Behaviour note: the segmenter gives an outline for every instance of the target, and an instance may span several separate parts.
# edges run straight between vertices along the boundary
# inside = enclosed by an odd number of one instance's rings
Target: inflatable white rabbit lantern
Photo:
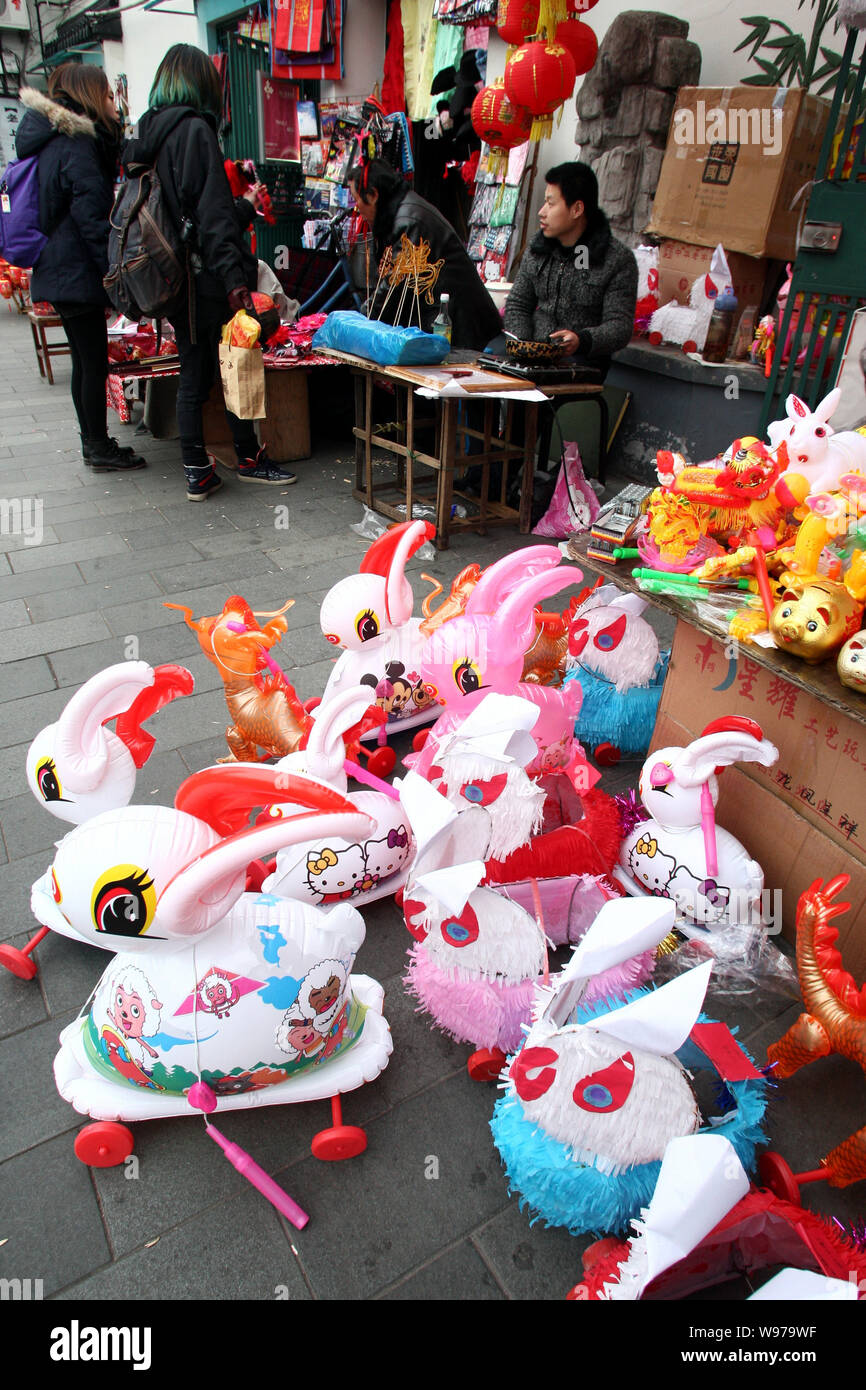
[[[716,773],[739,760],[754,761],[768,768],[778,759],[778,751],[755,722],[735,715],[709,724],[700,738],[685,747],[660,748],[648,756],[640,774],[639,793],[650,819],[639,822],[623,840],[617,877],[631,894],[646,892],[673,899],[686,921],[697,924],[732,923],[756,924],[760,921],[763,871],[731,833],[716,825],[715,812],[719,791]]]
[[[322,603],[320,613],[321,630],[329,642],[345,649],[331,674],[322,697],[322,706],[351,686],[369,685],[390,723],[407,730],[436,717],[436,704],[420,676],[421,653],[426,640],[419,630],[421,619],[412,617],[414,597],[405,575],[405,565],[418,548],[435,533],[429,522],[413,521],[394,526],[368,548],[358,574],[346,577],[331,588]]]
[[[69,700],[58,721],[42,730],[30,744],[26,765],[27,780],[36,799],[56,818],[77,825],[104,811],[126,806],[133,795],[137,770],[144,765],[154,746],[155,739],[140,727],[142,722],[176,697],[193,692],[193,676],[182,666],[166,665],[153,668],[143,661],[119,663],[95,675]],[[116,732],[105,727],[106,721],[116,717]]]
[[[809,494],[838,490],[843,474],[856,472],[866,473],[866,434],[856,431],[834,432],[829,420],[841,399],[841,388],[834,388],[812,411],[800,398],[792,394],[786,400],[786,420],[772,422],[768,427],[768,437],[775,450],[784,444],[787,454],[787,464],[780,481],[798,475],[806,478]]]
[[[118,952],[104,972],[87,1013],[64,1030],[54,1070],[59,1090],[75,1109],[98,1120],[141,1119],[190,1113],[193,1097],[205,1092],[211,1110],[335,1097],[374,1078],[386,1066],[392,1043],[382,1013],[383,992],[375,981],[351,974],[354,957],[364,938],[364,921],[348,903],[326,914],[316,907],[243,890],[249,860],[318,835],[362,836],[370,822],[339,793],[270,768],[232,765],[195,774],[180,786],[174,808],[133,806],[98,816],[69,833],[59,845],[53,865],[32,889],[34,915],[58,932]],[[132,1147],[129,1132],[92,1125],[79,1136],[75,1151],[85,1162],[120,1163]],[[302,812],[249,827],[250,810],[288,796]],[[349,1134],[351,1153],[364,1146],[363,1130]],[[320,1157],[345,1157],[337,1135],[337,1152],[321,1152]]]
[[[347,799],[372,822],[364,836],[354,840],[331,836],[298,844],[279,852],[273,872],[261,884],[264,892],[325,906],[350,899],[358,905],[395,893],[405,882],[407,864],[413,850],[411,832],[396,791],[383,782],[382,789],[354,792]],[[344,735],[361,720],[375,696],[369,686],[350,688],[319,707],[305,749],[285,757],[276,765],[277,771],[297,774],[345,794],[347,785]],[[268,808],[271,815],[291,815],[295,808],[282,804]]]

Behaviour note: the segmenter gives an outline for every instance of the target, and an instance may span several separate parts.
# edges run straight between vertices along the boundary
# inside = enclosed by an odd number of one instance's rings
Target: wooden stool
[[[46,328],[62,327],[62,320],[58,315],[38,314],[31,310],[27,314],[30,321],[36,354],[41,376],[47,377],[49,384],[54,385],[54,380],[51,365],[51,356],[70,355],[71,349],[65,338],[62,343],[58,341],[49,342],[46,335]]]

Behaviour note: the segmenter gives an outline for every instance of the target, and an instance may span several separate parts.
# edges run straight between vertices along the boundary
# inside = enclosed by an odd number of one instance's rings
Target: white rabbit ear
[[[78,793],[92,791],[99,785],[109,760],[109,744],[103,722],[127,711],[142,691],[153,685],[155,672],[146,662],[121,662],[102,671],[86,682],[67,704],[57,723],[55,749],[61,779],[69,790]]]
[[[415,884],[445,906],[448,912],[458,914],[462,912],[471,894],[480,884],[486,873],[486,863],[482,860],[472,860],[462,864],[456,864],[436,870],[432,870],[415,878]]]
[[[804,420],[809,417],[811,413],[807,405],[798,397],[794,394],[790,394],[786,401],[786,412],[789,418],[796,420]]]
[[[342,692],[318,707],[314,713],[314,723],[310,732],[305,752],[307,764],[314,775],[326,777],[335,776],[342,773],[346,755],[343,735],[362,719],[368,708],[376,699],[375,691],[369,686],[356,686]]]
[[[662,1056],[672,1055],[684,1044],[699,1017],[714,963],[712,959],[677,977],[665,985],[642,996],[620,1008],[592,1019],[585,1026],[603,1033],[615,1041]]]
[[[841,398],[841,388],[836,387],[815,407],[814,415],[815,419],[826,423],[837,407]]]
[[[637,594],[623,594],[612,600],[609,606],[625,612],[630,616],[635,617],[641,616],[648,605],[647,601],[643,599]]]
[[[732,731],[715,733],[695,740],[675,757],[672,768],[676,782],[685,787],[697,787],[708,781],[717,766],[727,766],[740,761],[754,761],[768,767],[776,761],[779,755],[776,747],[766,738],[759,739],[747,733]]]

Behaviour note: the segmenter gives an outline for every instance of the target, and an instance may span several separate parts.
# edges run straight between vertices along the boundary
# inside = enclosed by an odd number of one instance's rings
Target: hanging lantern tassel
[[[545,30],[548,35],[554,34],[558,23],[568,18],[569,12],[569,5],[568,0],[540,0],[538,20],[536,31]]]
[[[530,139],[536,141],[549,137],[552,131],[552,115],[573,93],[576,80],[575,62],[569,50],[562,43],[547,40],[528,43],[518,50],[506,66],[504,78],[505,93],[512,105],[525,108],[533,117]]]

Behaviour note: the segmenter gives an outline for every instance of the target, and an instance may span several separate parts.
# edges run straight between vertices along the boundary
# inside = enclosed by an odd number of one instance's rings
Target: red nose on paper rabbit
[[[800,398],[792,394],[786,400],[787,421],[773,421],[766,432],[775,450],[784,443],[787,453],[787,470],[782,476],[783,480],[792,474],[806,477],[810,494],[836,490],[843,475],[850,472],[866,472],[866,434],[859,431],[834,432],[829,420],[841,399],[841,389],[836,387],[812,411]]]
[[[40,731],[29,747],[26,766],[28,783],[37,800],[56,818],[78,825],[102,811],[123,807],[129,803],[134,791],[137,770],[145,764],[156,741],[140,724],[169,702],[193,691],[193,678],[185,668],[171,664],[155,668],[139,661],[119,663],[93,676],[70,699],[57,722]],[[114,733],[105,724],[113,717],[117,720]]]
[[[768,767],[777,760],[778,752],[753,721],[734,716],[708,725],[701,737],[685,747],[667,747],[652,752],[645,762],[640,775],[639,792],[650,819],[641,822],[623,839],[617,876],[630,893],[646,892],[674,899],[685,919],[695,923],[759,921],[764,872],[735,837],[714,822],[719,790],[715,771],[741,760],[754,761]]]

